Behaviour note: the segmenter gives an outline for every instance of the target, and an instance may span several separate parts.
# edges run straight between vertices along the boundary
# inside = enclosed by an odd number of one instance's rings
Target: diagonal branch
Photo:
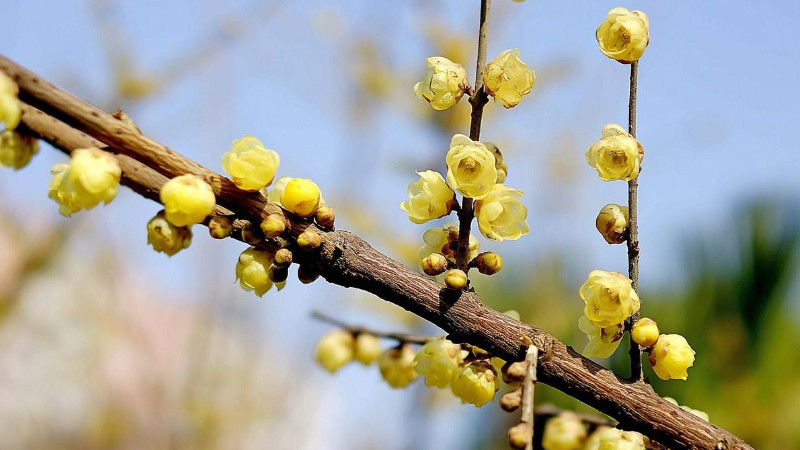
[[[538,374],[540,380],[582,401],[619,421],[621,427],[640,432],[672,448],[729,449],[751,449],[745,442],[728,432],[695,416],[664,400],[647,383],[628,381],[579,354],[545,331],[518,321],[484,305],[474,292],[454,292],[379,252],[362,239],[350,232],[317,230],[324,240],[317,254],[298,253],[299,262],[314,266],[330,283],[364,290],[402,307],[439,326],[450,334],[450,339],[476,345],[506,360],[522,360],[525,355],[527,336],[540,351]],[[82,131],[105,144],[114,152],[126,155],[169,177],[187,173],[196,173],[213,182],[219,204],[242,217],[263,217],[270,212],[281,213],[281,209],[261,196],[240,191],[227,179],[197,164],[134,130],[112,116],[46,82],[31,72],[0,56],[0,68],[19,84],[21,99],[75,128],[51,129],[57,122],[42,121],[35,127],[31,122],[34,116],[26,110],[22,121],[40,136],[49,138],[57,146],[71,143],[71,136]],[[152,177],[144,177],[138,170],[125,174],[126,179],[154,192],[159,188]],[[313,224],[292,218],[292,235]]]

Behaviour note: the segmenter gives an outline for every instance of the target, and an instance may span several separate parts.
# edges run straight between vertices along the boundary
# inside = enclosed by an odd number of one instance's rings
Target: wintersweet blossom
[[[269,277],[269,269],[273,261],[273,256],[268,252],[256,249],[255,247],[250,247],[241,253],[238,259],[236,267],[236,277],[242,289],[246,291],[253,291],[260,297],[270,290],[273,284]]]
[[[379,360],[379,369],[384,380],[393,388],[404,388],[419,376],[414,367],[415,350],[408,344],[404,344],[399,347],[394,347],[384,351]]]
[[[599,450],[645,450],[644,436],[637,432],[625,431],[615,428],[608,428],[603,430],[599,436]]]
[[[579,293],[585,303],[584,314],[591,323],[597,327],[604,328],[624,322],[630,316],[639,311],[640,303],[639,297],[632,287],[630,279],[621,273],[595,270],[589,273],[587,281],[581,287]]]
[[[414,359],[415,367],[416,371],[425,378],[425,384],[430,387],[444,388],[448,386],[456,375],[462,362],[461,354],[461,346],[446,339],[435,339],[426,343],[418,350]]]
[[[542,448],[546,450],[578,450],[582,449],[587,436],[587,430],[580,418],[574,413],[566,411],[546,421],[542,437]]]
[[[19,133],[13,130],[8,129],[0,133],[0,166],[2,166],[18,170],[26,166],[31,160],[34,154],[38,153],[38,140],[30,136]]]
[[[351,332],[343,330],[334,330],[325,334],[319,341],[315,349],[315,356],[318,363],[330,373],[334,373],[349,362],[354,358],[355,339]]]
[[[694,362],[696,353],[683,336],[676,334],[662,334],[658,338],[649,355],[649,360],[656,374],[663,380],[676,379],[686,380],[688,377],[688,368],[692,366]]]
[[[522,191],[508,187],[502,184],[494,184],[485,197],[475,202],[475,214],[480,232],[488,239],[500,241],[507,240],[515,240],[530,231],[526,220],[527,214],[527,208],[518,199],[523,195]]]
[[[427,62],[427,71],[423,80],[417,83],[414,88],[415,93],[419,98],[428,102],[436,110],[444,110],[456,104],[462,97],[468,85],[466,70],[459,64],[455,63],[444,57],[428,57]]]
[[[159,211],[147,224],[147,242],[152,246],[155,251],[171,256],[183,249],[188,248],[191,243],[192,237],[192,233],[189,227],[176,226],[172,224],[167,220],[163,211]]]
[[[266,149],[258,139],[252,136],[245,136],[233,142],[230,150],[223,155],[222,162],[223,169],[230,175],[233,182],[241,189],[248,191],[256,191],[270,184],[278,168],[280,160],[278,153],[273,150]]]
[[[485,88],[488,94],[494,97],[496,101],[507,109],[515,106],[521,101],[522,97],[530,92],[535,82],[535,74],[519,57],[520,53],[519,49],[510,49],[502,52],[492,61],[486,67],[483,78]]]
[[[581,316],[578,321],[578,326],[580,330],[586,334],[589,340],[582,353],[587,357],[604,358],[610,357],[616,350],[620,344],[624,334],[623,329],[623,323],[616,324],[601,328],[596,326],[585,316]]]
[[[190,174],[186,174],[170,179],[160,188],[160,198],[165,207],[165,213],[167,220],[178,226],[189,226],[203,221],[213,210],[216,203],[216,199],[211,186],[198,176]]]
[[[638,141],[617,124],[607,124],[602,131],[602,137],[587,150],[585,157],[588,164],[596,169],[600,178],[605,181],[620,180],[630,181],[638,176],[644,155],[644,149]]]
[[[496,369],[489,363],[480,361],[468,364],[461,369],[451,383],[451,389],[454,395],[460,398],[463,403],[470,403],[476,407],[480,407],[493,400],[495,393],[499,388],[499,378]]]
[[[414,223],[421,224],[431,220],[443,217],[451,212],[455,199],[455,195],[453,191],[447,184],[440,173],[430,170],[422,172],[417,172],[420,179],[408,185],[408,192],[409,200],[401,203],[400,208],[404,210],[408,215],[410,221]]]
[[[301,217],[310,217],[314,216],[320,204],[321,194],[319,188],[311,179],[293,178],[286,183],[280,198],[280,202],[283,207],[289,211]]]
[[[650,39],[649,32],[649,18],[643,11],[630,11],[625,8],[618,7],[611,10],[596,31],[596,38],[601,51],[608,57],[622,63],[628,63],[639,60],[644,53]]]
[[[97,148],[75,149],[71,155],[70,162],[55,165],[51,170],[53,177],[49,187],[48,196],[59,204],[59,211],[63,216],[68,216],[80,210],[88,210],[102,202],[107,204],[113,200],[117,193],[121,174],[121,170],[115,157]]]
[[[496,161],[493,153],[483,144],[461,134],[457,134],[452,137],[449,150],[446,156],[446,163],[448,168],[447,180],[448,185],[464,196],[479,199],[487,195],[490,189],[495,185],[497,178],[497,170],[495,166]]]
[[[596,219],[596,228],[609,244],[619,244],[625,241],[627,237],[627,233],[629,216],[629,211],[628,207],[616,204],[606,204],[600,211]]]
[[[0,123],[3,123],[6,130],[14,130],[19,124],[21,117],[21,107],[18,98],[19,89],[16,82],[4,73],[0,71]]]

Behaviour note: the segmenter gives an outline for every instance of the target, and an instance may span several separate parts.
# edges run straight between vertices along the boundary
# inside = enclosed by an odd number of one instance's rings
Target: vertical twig
[[[628,250],[628,270],[634,291],[639,295],[639,252],[638,229],[638,177],[628,181],[628,202],[629,216],[627,246]],[[633,61],[631,65],[630,80],[629,115],[628,126],[630,135],[636,138],[636,109],[638,78],[638,61]],[[643,378],[642,367],[642,348],[630,336],[631,379],[637,381]],[[630,330],[639,318],[640,314],[636,312],[628,321],[627,328]]]
[[[524,450],[532,450],[533,446],[534,406],[534,392],[537,379],[538,348],[531,344],[528,348],[526,355],[527,369],[526,375],[523,382],[523,386],[521,412],[521,423],[525,424],[530,431],[530,438]]]
[[[469,100],[472,106],[470,130],[470,139],[477,141],[480,137],[481,125],[484,106],[488,101],[488,97],[483,88],[483,75],[486,62],[487,37],[488,33],[490,0],[481,0],[478,44],[474,93]],[[459,220],[459,238],[456,261],[458,268],[466,272],[468,268],[469,258],[469,237],[471,229],[471,224],[474,217],[473,198],[464,197],[458,214]]]

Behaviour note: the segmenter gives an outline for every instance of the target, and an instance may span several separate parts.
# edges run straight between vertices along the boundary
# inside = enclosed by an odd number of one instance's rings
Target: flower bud
[[[455,63],[444,57],[429,57],[427,60],[427,71],[423,80],[415,85],[414,90],[417,97],[428,102],[436,110],[444,110],[454,105],[461,99],[468,84],[466,70],[459,64]]]
[[[18,170],[26,166],[38,151],[38,140],[28,135],[19,133],[10,129],[7,129],[0,134],[0,166],[2,166]]]
[[[243,190],[250,191],[257,191],[271,183],[278,168],[280,159],[278,154],[274,150],[266,149],[258,139],[252,136],[245,136],[233,142],[230,150],[223,155],[222,162],[223,169],[228,173],[236,186]]]
[[[582,353],[588,357],[606,358],[610,357],[616,350],[620,344],[624,333],[624,324],[622,322],[605,327],[597,327],[584,315],[579,318],[578,323],[579,329],[585,333],[589,340]]]
[[[360,333],[356,335],[355,346],[355,359],[360,363],[364,365],[369,365],[378,360],[382,354],[383,350],[380,344],[380,340],[377,336],[367,333]]]
[[[656,322],[648,318],[642,318],[633,325],[631,332],[631,336],[636,343],[645,348],[652,347],[657,341],[659,337],[659,330]]]
[[[495,369],[489,363],[478,361],[464,366],[451,383],[451,389],[454,395],[460,398],[463,403],[469,403],[479,407],[493,400],[495,393],[499,388],[499,379]]]
[[[400,208],[404,210],[413,223],[421,224],[431,220],[449,215],[455,202],[455,194],[445,181],[441,174],[429,170],[422,172],[418,172],[419,180],[408,185],[408,192],[409,200],[401,203]]]
[[[467,284],[468,280],[467,276],[465,272],[459,269],[450,269],[445,276],[445,283],[448,288],[454,290],[461,290],[465,288]]]
[[[298,279],[304,284],[309,284],[316,280],[320,275],[316,270],[307,265],[300,265],[297,271]]]
[[[586,428],[583,424],[582,420],[575,414],[571,412],[563,412],[558,415],[548,420],[545,425],[542,438],[542,447],[546,450],[577,450],[582,449],[587,436]]]
[[[285,232],[286,225],[286,221],[282,214],[271,214],[261,222],[260,227],[265,236],[272,238],[278,237]]]
[[[283,248],[275,252],[273,260],[273,264],[279,267],[287,267],[292,264],[293,260],[293,254],[289,249]]]
[[[333,373],[351,361],[354,356],[355,339],[351,332],[343,330],[335,330],[329,332],[322,337],[316,346],[315,355],[317,362],[330,373]]]
[[[314,216],[319,206],[321,195],[319,187],[310,179],[294,178],[287,182],[281,195],[280,200],[281,205],[287,210],[301,217],[310,217]]]
[[[602,129],[602,138],[593,143],[587,151],[585,157],[588,164],[596,169],[600,178],[604,181],[622,180],[629,181],[637,177],[641,169],[641,165],[644,155],[644,150],[642,146],[636,139],[617,124],[608,124]]]
[[[502,269],[502,260],[500,256],[493,252],[482,252],[472,261],[480,273],[487,275],[492,275],[498,272]]]
[[[496,183],[500,184],[504,183],[507,177],[508,167],[500,150],[495,143],[486,142],[485,145],[495,156],[495,166],[497,173],[497,178]]]
[[[0,73],[0,123],[3,123],[6,130],[14,130],[19,124],[21,117],[21,107],[18,98],[19,89],[14,80],[1,71]]]
[[[461,346],[446,339],[435,339],[429,341],[420,348],[416,354],[414,360],[416,371],[425,378],[425,384],[429,387],[436,387],[443,388],[447,387],[456,375],[462,362],[460,354],[461,350]]]
[[[608,244],[619,244],[623,242],[627,239],[628,218],[628,207],[615,204],[608,204],[601,209],[596,219],[596,227]]]
[[[629,63],[640,59],[649,43],[649,18],[643,11],[629,11],[625,8],[618,7],[611,10],[596,31],[596,38],[601,51],[608,57],[622,63]]]
[[[502,409],[507,412],[512,412],[516,410],[521,406],[522,396],[522,388],[518,388],[501,396],[499,403],[501,408]]]
[[[274,283],[281,283],[286,281],[288,277],[288,266],[284,267],[280,267],[272,264],[268,271],[268,276],[270,280]]]
[[[599,437],[599,445],[598,450],[645,450],[644,438],[641,434],[634,432],[624,431],[614,428],[609,428],[603,431],[602,431]]]
[[[330,207],[325,205],[321,205],[318,209],[316,213],[315,218],[316,222],[322,227],[327,228],[333,228],[335,219],[335,214],[334,209]]]
[[[489,151],[483,143],[472,140],[465,135],[457,134],[452,137],[449,150],[446,156],[446,163],[448,168],[447,177],[447,184],[464,196],[478,199],[485,197],[496,183],[497,177],[496,161],[493,153]]]
[[[404,388],[418,377],[418,373],[414,370],[414,361],[415,353],[412,347],[407,343],[397,347],[387,349],[381,356],[379,360],[379,368],[382,376],[389,385],[394,388]]]
[[[316,232],[312,230],[306,230],[297,237],[297,243],[300,248],[304,250],[312,250],[318,248],[321,244],[322,241],[320,235]]]
[[[663,380],[676,379],[686,380],[688,377],[687,369],[693,365],[696,353],[691,347],[683,336],[675,334],[662,334],[658,338],[649,355],[649,360],[656,374]]]
[[[486,66],[483,77],[485,91],[490,95],[494,97],[497,102],[507,109],[512,108],[520,102],[523,96],[531,91],[535,81],[535,73],[519,57],[520,51],[516,49],[510,49],[502,52]]]
[[[524,361],[518,361],[514,362],[507,362],[501,370],[503,381],[510,386],[516,386],[523,382],[527,372],[528,363]]]
[[[273,283],[270,279],[269,274],[269,269],[272,263],[272,256],[270,253],[251,247],[240,254],[236,267],[236,275],[241,287],[247,291],[254,291],[260,297],[272,287]]]
[[[165,183],[160,190],[160,198],[165,207],[166,218],[175,225],[186,226],[202,222],[213,210],[216,200],[211,186],[196,175],[187,174],[173,178]]]
[[[233,228],[231,220],[227,217],[223,216],[213,216],[209,221],[208,226],[209,232],[212,238],[217,239],[223,239],[228,237],[231,235]]]
[[[640,299],[632,287],[630,279],[621,273],[598,270],[593,270],[587,280],[580,289],[579,294],[585,303],[584,314],[594,326],[602,328],[617,325],[640,310]]]
[[[242,241],[246,243],[251,245],[255,245],[261,242],[264,237],[262,233],[255,229],[255,227],[248,223],[246,226],[242,227],[240,232]]]
[[[448,261],[446,257],[438,253],[432,253],[421,260],[421,266],[424,273],[431,276],[435,276],[445,272],[448,266]]]
[[[77,149],[72,152],[69,164],[57,164],[51,170],[53,178],[49,186],[48,196],[59,204],[59,211],[63,216],[68,216],[80,210],[87,210],[93,208],[101,202],[107,204],[115,198],[118,188],[121,175],[121,170],[115,157],[104,151],[94,147],[83,149]],[[184,224],[172,223],[182,227]],[[167,220],[169,215],[167,210]]]
[[[508,441],[511,448],[516,449],[525,449],[526,447],[533,437],[532,425],[524,423],[520,423],[508,429]]]
[[[167,221],[163,211],[159,211],[147,224],[147,238],[148,242],[156,251],[164,253],[171,256],[190,245],[192,238],[192,233],[190,228],[186,227],[179,227],[172,224]]]

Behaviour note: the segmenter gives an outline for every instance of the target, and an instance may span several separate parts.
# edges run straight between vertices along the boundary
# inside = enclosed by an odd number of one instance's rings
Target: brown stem
[[[533,450],[533,444],[534,408],[534,401],[535,385],[537,381],[538,348],[534,345],[529,345],[526,353],[527,371],[523,384],[521,414],[521,423],[524,423],[529,428],[531,438],[526,445],[525,450]]]
[[[423,345],[433,338],[432,337],[394,332],[383,332],[360,326],[354,326],[326,314],[319,311],[312,311],[311,316],[316,319],[322,321],[353,333],[361,333],[370,334],[377,337],[396,340],[400,343],[407,343]]]
[[[638,229],[638,177],[628,181],[628,206],[629,214],[627,244],[628,254],[628,271],[634,291],[639,295],[639,252]],[[628,123],[629,133],[636,138],[636,107],[638,80],[638,61],[631,62],[629,105],[629,118]],[[630,342],[631,379],[635,381],[643,379],[642,354],[642,349],[633,339],[631,333]],[[627,329],[630,330],[640,317],[641,313],[637,312],[627,320]]]

